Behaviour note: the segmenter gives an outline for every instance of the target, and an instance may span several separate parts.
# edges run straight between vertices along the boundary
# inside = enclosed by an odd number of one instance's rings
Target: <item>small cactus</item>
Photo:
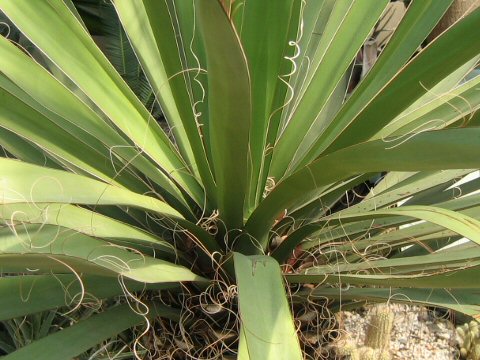
[[[375,349],[385,350],[389,349],[392,327],[393,329],[394,314],[391,310],[388,305],[377,305],[370,310],[369,323],[365,342],[365,346]]]
[[[344,346],[337,346],[337,354],[341,356],[346,359],[353,360],[362,360],[359,356],[359,352],[357,347],[355,343],[349,342],[347,342],[342,345]]]
[[[347,337],[337,342],[334,346],[337,355],[341,356],[343,359],[358,360],[390,360],[391,358],[389,351],[391,332],[393,327],[394,313],[388,305],[376,305],[370,310],[369,317],[369,324],[367,330],[365,342],[363,346],[355,344]]]
[[[359,354],[359,359],[362,360],[390,360],[391,358],[390,354],[387,350],[377,349],[376,349],[369,347],[363,346],[365,347],[362,347],[358,350]]]
[[[480,343],[478,343],[471,347],[470,355],[470,359],[474,360],[479,359],[480,359]]]
[[[480,326],[479,322],[473,320],[470,322],[456,328],[457,340],[460,347],[460,354],[462,358],[469,360],[480,360]]]

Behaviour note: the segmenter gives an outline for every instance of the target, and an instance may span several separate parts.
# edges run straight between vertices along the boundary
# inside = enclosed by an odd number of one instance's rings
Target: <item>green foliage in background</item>
[[[480,58],[480,10],[474,11],[418,52],[423,42],[451,4],[452,0],[412,0],[401,22],[371,69],[354,81],[351,76],[357,54],[374,33],[390,1],[352,0],[115,0],[105,16],[87,12],[89,1],[53,0],[0,0],[0,9],[33,49],[28,49],[15,37],[0,37],[0,237],[0,321],[45,311],[42,337],[2,348],[11,353],[4,359],[71,359],[134,328],[130,356],[141,358],[186,358],[295,359],[322,357],[320,341],[307,341],[305,334],[323,328],[326,312],[383,301],[411,302],[446,308],[473,316],[480,315],[480,179],[470,175],[480,168],[480,75],[464,80]],[[99,310],[57,327],[61,330],[47,336],[44,327],[52,323],[47,312],[62,307],[81,309],[94,302]],[[471,241],[457,243],[463,236]]]

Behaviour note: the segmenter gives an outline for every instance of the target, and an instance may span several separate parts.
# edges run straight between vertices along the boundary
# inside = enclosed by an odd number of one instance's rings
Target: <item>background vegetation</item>
[[[480,10],[473,10],[433,40],[427,38],[453,1],[423,0],[391,4],[386,0],[280,0],[272,1],[212,0],[64,1],[0,0],[0,8],[5,19],[0,40],[0,143],[2,150],[0,180],[0,293],[0,346],[9,359],[36,359],[167,358],[309,359],[329,357],[335,311],[363,306],[366,302],[412,302],[451,309],[474,317],[479,315],[480,229],[480,180],[474,175],[480,166],[480,76],[473,71],[480,57]]]

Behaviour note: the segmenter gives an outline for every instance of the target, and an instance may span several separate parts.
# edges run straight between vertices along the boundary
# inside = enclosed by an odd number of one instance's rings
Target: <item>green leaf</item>
[[[124,205],[137,207],[173,217],[182,217],[177,211],[165,203],[155,198],[138,194],[123,188],[64,171],[51,169],[25,163],[16,160],[0,158],[0,165],[4,172],[0,177],[0,202],[4,204],[21,203],[36,203],[49,202],[69,204],[104,205]]]
[[[368,271],[378,275],[380,271],[384,274],[399,275],[409,274],[413,276],[416,272],[420,276],[429,274],[432,275],[443,269],[443,271],[460,270],[462,267],[473,268],[480,265],[480,249],[477,244],[467,243],[451,251],[439,251],[420,256],[416,256],[401,258],[384,259],[351,263],[347,262],[336,262],[334,266],[330,265],[322,265],[310,268],[304,272],[310,275],[319,275],[345,273],[350,273],[357,274],[361,271]]]
[[[322,283],[337,284],[341,286],[355,285],[360,286],[367,286],[365,285],[388,287],[398,287],[421,288],[457,289],[459,288],[466,289],[475,288],[478,283],[477,279],[480,274],[480,266],[466,268],[461,271],[457,269],[445,270],[442,271],[442,260],[439,258],[438,268],[436,272],[409,274],[398,274],[394,275],[390,274],[359,274],[361,275],[347,273],[328,275],[324,274],[320,275],[313,275],[307,274],[303,275],[287,275],[287,281],[293,283],[306,283],[317,284]],[[373,261],[371,265],[373,269],[376,263]]]
[[[121,21],[134,48],[167,120],[185,159],[188,159],[193,170],[201,175],[205,188],[209,195],[209,199],[215,196],[215,185],[197,123],[193,100],[188,92],[188,77],[182,73],[193,70],[184,69],[181,60],[181,55],[184,49],[179,48],[183,42],[178,40],[176,30],[177,24],[172,23],[170,11],[175,11],[168,7],[167,2],[163,1],[142,0],[133,2],[121,1],[115,1],[115,6]]]
[[[38,48],[45,52],[64,74],[68,76],[123,133],[130,138],[136,147],[140,149],[164,170],[164,172],[170,174],[199,205],[203,203],[203,192],[197,181],[188,171],[186,165],[172,145],[167,136],[109,62],[68,8],[61,0],[53,0],[46,2],[34,2],[23,0],[13,2],[2,0],[0,6],[2,10]]]
[[[480,159],[477,155],[480,151],[480,128],[475,128],[436,131],[421,133],[407,141],[393,142],[378,140],[356,145],[322,157],[280,182],[263,202],[259,206],[251,216],[246,225],[249,234],[266,246],[268,230],[278,215],[279,209],[286,209],[303,204],[319,195],[315,192],[326,185],[362,173],[389,171],[409,171],[477,168],[480,163]]]
[[[12,225],[28,223],[33,224],[45,224],[56,225],[71,229],[93,237],[104,238],[113,241],[117,240],[121,243],[126,241],[151,246],[158,250],[173,254],[174,252],[173,246],[162,239],[137,228],[109,217],[84,208],[67,204],[43,203],[34,202],[36,203],[28,203],[0,204],[0,218],[7,221]]]
[[[356,299],[362,299],[362,303],[366,301],[379,302],[396,302],[410,304],[414,303],[419,304],[450,309],[478,318],[480,314],[480,306],[478,305],[480,297],[480,293],[476,288],[470,289],[451,290],[445,289],[423,289],[393,288],[351,288],[346,290],[332,289],[320,289],[311,295],[315,296],[341,299],[345,301]]]
[[[145,323],[150,318],[157,316],[171,317],[175,312],[163,304],[149,304],[149,310],[148,314],[142,315],[140,310],[135,311],[131,309],[129,304],[125,304],[114,307],[106,311],[79,322],[69,327],[44,338],[36,341],[4,357],[7,360],[24,360],[31,359],[32,354],[35,354],[35,358],[41,360],[61,360],[70,359],[84,352],[99,343],[112,337],[129,328]]]
[[[61,273],[80,272],[93,275],[101,275],[114,277],[120,275],[137,281],[150,283],[163,282],[195,281],[204,280],[186,268],[172,263],[147,256],[135,251],[81,234],[71,230],[67,230],[51,225],[26,225],[0,229],[0,256],[3,272],[28,272],[28,269],[38,269],[45,272],[51,271]]]
[[[332,220],[342,222],[376,218],[384,216],[407,216],[428,221],[454,231],[475,242],[480,245],[480,221],[460,213],[436,207],[428,206],[402,206],[402,207],[383,210],[377,210],[366,213],[342,214],[343,213],[336,214],[325,219],[327,221]]]
[[[71,148],[75,149],[66,154],[71,157],[73,153],[80,160],[88,163],[93,158],[86,155],[93,153],[87,146],[96,150],[93,160],[101,153],[106,159],[102,162],[94,162],[98,170],[102,170],[114,178],[123,177],[123,171],[119,173],[115,168],[110,167],[104,168],[114,159],[114,155],[121,157],[126,162],[136,167],[160,185],[168,192],[175,195],[178,199],[182,199],[178,191],[163,173],[154,168],[153,164],[142,155],[112,127],[43,68],[6,39],[0,37],[0,48],[3,55],[0,60],[2,72],[9,80],[0,77],[0,86],[19,100],[5,102],[1,112],[6,112],[8,103],[13,101],[13,110],[8,113],[9,117],[18,112],[22,116],[13,119],[10,126],[6,118],[0,123],[3,127],[7,126],[17,133],[37,144],[41,144],[57,156],[61,155]],[[29,117],[29,126],[21,126],[24,117]],[[60,144],[60,149],[49,147],[51,142]],[[19,110],[26,105],[31,107],[31,111]],[[81,141],[71,138],[69,134]],[[39,139],[40,134],[46,135]],[[64,132],[56,128],[62,128]]]
[[[374,97],[356,118],[346,117],[334,122],[317,143],[318,147],[314,147],[314,151],[317,156],[323,152],[331,152],[365,140],[373,136],[392,120],[408,106],[451,73],[477,55],[480,51],[480,39],[475,34],[480,18],[480,7],[454,25],[440,36],[426,48],[396,75],[394,81],[390,81],[375,98]],[[455,48],[455,57],[451,58],[448,49]]]
[[[293,79],[298,73],[298,71],[293,71],[294,65],[293,60],[298,55],[298,48],[292,40],[299,37],[299,28],[302,24],[302,15],[304,28],[309,24],[308,20],[316,13],[317,5],[322,5],[322,1],[310,2],[305,3],[300,1],[293,1],[292,14],[289,21],[287,37],[289,46],[285,48],[282,58],[285,59],[278,70],[279,78],[272,101],[271,109],[268,115],[266,140],[264,145],[262,165],[260,169],[260,177],[257,184],[253,181],[250,187],[250,204],[248,216],[263,198],[269,173],[270,165],[273,153],[272,148],[282,127],[281,123],[282,115],[286,112],[284,109],[287,105],[286,101],[290,96],[295,95],[295,91],[292,92],[288,82],[293,83]],[[253,197],[254,184],[257,188],[257,192],[255,200]],[[303,36],[298,45],[302,48]],[[314,8],[309,8],[310,4]],[[297,58],[296,63],[300,62]]]
[[[17,98],[0,88],[0,97],[2,101],[2,107],[0,111],[0,123],[2,127],[41,147],[45,152],[49,152],[57,161],[69,169],[101,179],[105,181],[111,180],[117,184],[142,191],[146,191],[146,187],[130,174],[125,172],[116,177],[114,161],[113,165],[110,160],[108,149],[79,128],[81,135],[76,131],[69,132],[57,126],[46,117]]]
[[[250,359],[303,359],[286,295],[279,265],[273,258],[266,256],[245,256],[239,253],[234,253],[235,272],[237,280],[241,323],[244,336],[244,345],[241,352],[247,352]],[[247,357],[242,354],[238,356]]]
[[[291,18],[298,20],[299,16],[295,0],[279,0],[274,2],[264,1],[245,1],[243,5],[243,21],[237,27],[248,64],[251,82],[252,112],[252,118],[254,122],[250,130],[251,172],[250,196],[251,206],[255,206],[259,174],[263,165],[265,144],[270,118],[281,104],[275,104],[275,97],[278,85],[286,91],[286,87],[279,78],[284,64],[287,60],[283,57],[285,52],[289,50],[289,36]]]
[[[463,176],[472,172],[469,170],[444,170],[442,171],[429,172],[425,171],[414,173],[409,173],[411,176],[393,185],[391,176],[385,182],[381,181],[379,185],[374,187],[364,200],[341,211],[342,214],[349,214],[362,212],[385,208],[398,203],[403,200],[408,200],[409,206],[412,199],[419,198],[420,204],[425,205],[420,199],[436,194],[453,185]],[[387,189],[383,189],[385,184],[389,184]],[[391,175],[403,173],[390,172]],[[434,202],[429,204],[436,204]]]
[[[427,0],[425,1],[415,1],[410,4],[406,13],[399,26],[396,30],[374,66],[360,83],[337,116],[332,122],[332,127],[346,119],[351,119],[361,111],[382,88],[386,84],[390,81],[393,77],[409,59],[418,48],[451,4],[451,0],[443,1]],[[311,153],[317,155],[319,154],[317,146],[312,146]],[[307,162],[313,158],[313,155],[307,157],[303,163]],[[319,137],[324,141],[324,135]],[[320,139],[316,144],[320,145]]]
[[[274,251],[275,258],[281,255],[286,256],[302,241],[301,248],[306,250],[322,244],[347,240],[355,237],[355,248],[360,252],[373,245],[379,250],[383,248],[390,251],[395,248],[415,244],[420,248],[432,250],[428,247],[424,248],[422,241],[440,239],[447,237],[457,237],[455,231],[445,230],[444,226],[431,223],[421,223],[407,216],[394,216],[384,217],[380,215],[372,220],[365,220],[351,223],[347,220],[337,225],[333,222],[317,221],[300,228],[290,234],[286,240]],[[479,218],[480,196],[472,195],[441,203],[435,203],[435,207],[454,211],[475,219]],[[352,249],[348,242],[343,245],[339,245],[339,250]],[[400,209],[409,206],[401,205]],[[303,240],[311,236],[311,240]],[[401,227],[408,224],[408,227]],[[390,231],[384,232],[387,228]],[[344,211],[348,214],[348,209]],[[400,254],[405,254],[402,250]]]
[[[367,1],[341,0],[336,2],[321,38],[320,43],[311,61],[309,72],[302,87],[299,91],[298,100],[288,118],[285,129],[281,134],[275,146],[269,175],[278,180],[289,170],[289,165],[302,141],[310,129],[313,123],[349,67],[356,54],[368,36],[372,28],[380,17],[388,2],[387,0]]]
[[[200,0],[195,2],[198,22],[202,35],[207,56],[209,118],[211,130],[210,139],[215,177],[217,187],[218,205],[221,218],[229,229],[240,228],[243,224],[243,207],[246,197],[248,182],[249,136],[251,125],[251,99],[250,80],[246,58],[237,35],[222,6],[217,0]],[[235,183],[235,191],[230,190]]]
[[[238,351],[238,355],[237,359],[240,360],[249,360],[251,359],[249,354],[247,345],[246,340],[245,332],[244,328],[240,325],[239,340]]]
[[[0,127],[0,139],[1,147],[16,158],[26,162],[32,163],[37,165],[44,166],[51,168],[60,168],[60,165],[51,160],[47,155],[41,151],[39,147],[31,143],[30,143],[14,133],[4,128]],[[4,157],[10,157],[7,155],[3,156]]]
[[[130,291],[143,291],[146,287],[145,283],[130,281],[121,281],[110,277],[90,276],[83,275],[78,278],[72,274],[60,274],[56,275],[24,275],[4,277],[0,278],[0,291],[2,295],[0,299],[0,321],[65,306],[75,306],[81,301],[86,302],[104,299],[124,294],[126,289]],[[159,290],[164,289],[175,288],[179,284],[171,283],[149,285]]]
[[[456,123],[460,126],[468,125],[470,116],[480,107],[480,75],[451,90],[444,94],[440,94],[429,102],[398,117],[376,134],[373,139],[383,138],[393,135],[400,136],[406,134],[413,134],[419,131],[425,131],[425,129],[440,129]]]

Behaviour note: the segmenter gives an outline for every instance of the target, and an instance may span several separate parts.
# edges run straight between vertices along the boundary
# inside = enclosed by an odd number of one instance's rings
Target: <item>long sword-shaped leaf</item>
[[[20,224],[24,223],[57,225],[77,231],[90,236],[107,239],[113,241],[124,241],[142,244],[153,247],[157,250],[165,251],[169,253],[174,253],[173,247],[164,240],[137,228],[109,217],[84,208],[67,204],[43,203],[30,203],[0,204],[0,218],[12,224]]]
[[[373,136],[411,104],[447,76],[480,53],[480,38],[475,35],[480,19],[480,7],[452,27],[449,31],[445,32],[426,48],[406,66],[402,70],[396,77],[389,82],[375,98],[371,100],[357,117],[346,116],[337,121],[333,122],[331,127],[319,139],[316,145],[312,149],[312,154],[318,155],[325,151],[330,152],[365,140]],[[450,57],[448,49],[455,49],[455,57]],[[308,158],[313,159],[315,155]]]
[[[316,117],[327,101],[348,68],[352,60],[387,5],[388,1],[382,0],[372,2],[352,0],[342,0],[336,2],[328,21],[327,25],[321,39],[321,43],[311,61],[311,69],[306,80],[304,90],[300,90],[302,95],[296,108],[292,109],[292,113],[284,131],[275,146],[269,175],[279,180],[287,169],[305,135],[309,130]]]
[[[381,140],[374,141],[350,147],[318,159],[278,184],[252,215],[245,226],[251,235],[265,246],[267,241],[266,234],[278,215],[278,209],[287,209],[297,204],[305,202],[316,196],[315,191],[325,185],[365,172],[400,171],[409,171],[477,168],[480,163],[480,159],[477,155],[480,151],[480,128],[469,128],[467,129],[444,130],[420,134],[405,142],[387,144]]]
[[[125,288],[129,291],[142,291],[147,288],[144,283],[129,281],[122,282],[114,280],[110,277],[88,276],[83,275],[79,278],[72,274],[60,274],[56,275],[25,275],[4,277],[0,278],[0,290],[2,294],[0,301],[0,320],[5,320],[55,308],[79,304],[81,300],[87,301],[99,300],[125,294]],[[177,287],[175,282],[151,285],[160,290]]]
[[[307,250],[318,245],[355,238],[355,247],[361,251],[376,242],[384,243],[388,249],[394,246],[405,246],[415,242],[432,239],[439,239],[456,235],[455,231],[445,230],[443,226],[430,223],[420,223],[405,216],[384,217],[380,215],[374,220],[365,220],[352,223],[347,221],[336,226],[332,223],[328,224],[322,221],[309,224],[293,232],[275,251],[275,258],[278,252],[286,255],[301,241],[315,232],[312,240],[303,241],[300,247]],[[458,212],[468,217],[479,219],[480,197],[474,195],[434,204],[438,208]],[[352,248],[347,241],[342,248]],[[399,210],[410,207],[402,205]],[[398,229],[400,227],[407,224],[411,226]],[[391,231],[385,232],[388,228]],[[342,217],[341,212],[338,216]]]
[[[59,164],[55,162],[39,149],[39,147],[27,141],[11,131],[4,128],[0,127],[0,139],[1,147],[9,153],[5,154],[1,157],[9,157],[9,154],[14,156],[17,159],[34,164],[51,168],[62,168]]]
[[[286,105],[286,110],[282,115],[282,120],[281,125],[284,126],[287,120],[286,118],[290,112],[289,110],[298,102],[304,88],[307,79],[311,79],[313,73],[315,68],[310,66],[312,60],[315,56],[316,52],[320,46],[324,46],[322,36],[328,23],[329,18],[335,5],[336,0],[320,0],[318,1],[308,1],[303,4],[302,3],[300,25],[302,27],[299,34],[297,30],[297,36],[290,39],[291,40],[298,38],[298,45],[299,49],[296,49],[296,53],[290,56],[297,55],[294,59],[296,63],[297,67],[296,71],[290,76],[289,83],[293,89],[292,93],[289,90],[289,96],[292,96],[292,101]]]
[[[286,296],[279,264],[269,256],[256,256],[248,257],[235,252],[234,259],[239,297],[240,315],[245,342],[242,350],[248,352],[249,358],[253,360],[268,359],[302,359],[301,351]]]
[[[50,169],[13,160],[1,158],[0,165],[4,172],[0,176],[0,202],[4,204],[30,202],[28,203],[44,202],[65,203],[93,205],[124,205],[137,207],[175,217],[182,217],[177,211],[165,203],[152,197],[141,195],[120,187],[108,184],[79,175],[59,170]]]
[[[133,280],[150,283],[164,282],[194,281],[203,279],[186,268],[172,263],[146,256],[106,242],[69,230],[64,230],[56,226],[21,225],[16,227],[0,229],[0,253],[2,272],[28,272],[28,269],[36,269],[46,272],[50,271],[61,273],[82,272],[93,275],[116,276],[120,275]]]
[[[319,289],[310,295],[320,297],[324,296],[330,298],[341,299],[344,301],[359,299],[377,302],[397,302],[409,304],[419,304],[450,309],[478,318],[480,314],[480,306],[478,305],[480,297],[480,290],[476,289],[461,289],[457,290],[439,289],[423,289],[393,288],[379,288],[375,289],[367,288],[351,288],[347,290],[331,289]]]
[[[210,198],[215,197],[214,182],[200,134],[199,126],[195,118],[194,99],[190,97],[187,89],[189,78],[184,72],[195,71],[201,71],[183,68],[180,56],[182,52],[182,39],[178,38],[173,20],[175,16],[168,7],[166,1],[146,0],[132,2],[117,0],[115,6],[125,30],[133,46],[145,72],[160,103],[163,112],[171,127],[177,143],[182,150],[185,158],[189,159],[194,171],[198,171]]]
[[[480,245],[480,221],[460,213],[432,206],[402,206],[404,207],[382,210],[377,210],[366,213],[348,214],[340,214],[327,218],[342,222],[376,218],[384,216],[407,216],[428,221],[435,224],[443,226],[458,233],[475,242]]]
[[[179,313],[162,304],[150,304],[149,314],[143,315],[132,310],[128,304],[123,304],[91,317],[67,328],[32,343],[4,357],[7,360],[24,360],[31,359],[33,354],[35,354],[35,358],[41,360],[62,360],[71,359],[89,349],[97,344],[114,336],[130,328],[144,323],[150,318],[157,316],[169,318],[176,318]]]
[[[211,131],[210,138],[215,176],[218,190],[218,204],[221,218],[230,229],[240,228],[243,224],[243,207],[246,197],[248,182],[249,135],[251,124],[251,111],[250,82],[246,58],[241,46],[240,41],[222,6],[218,0],[200,0],[195,2],[199,25],[202,33],[207,56],[208,88],[208,100]]]
[[[282,58],[289,61],[283,61],[278,71],[279,80],[276,87],[272,102],[270,113],[268,114],[266,140],[263,145],[264,149],[264,158],[262,161],[260,171],[260,177],[257,183],[255,206],[260,202],[264,195],[272,157],[273,153],[272,148],[282,127],[281,124],[282,116],[287,110],[285,109],[287,105],[289,97],[295,94],[294,90],[292,91],[288,83],[290,79],[298,73],[298,71],[293,71],[299,60],[292,61],[298,54],[298,44],[292,39],[296,39],[300,36],[299,30],[303,25],[304,27],[307,11],[314,10],[307,7],[312,4],[314,9],[318,8],[311,2],[306,3],[299,1],[294,1],[292,8],[292,14],[289,20],[287,38],[291,41],[287,42],[289,46],[285,48]],[[250,212],[253,211],[252,203],[253,199],[253,185],[250,188],[251,193],[250,198]],[[316,15],[310,14],[310,18]],[[314,3],[317,4],[323,2],[321,1]]]
[[[68,8],[61,0],[55,0],[44,2],[34,2],[22,0],[13,2],[2,0],[0,4],[0,8],[31,41],[49,56],[49,57],[115,124],[126,135],[133,141],[136,146],[152,159],[167,173],[180,183],[182,188],[193,197],[198,204],[203,204],[203,192],[198,183],[189,172],[188,168],[174,149],[167,137],[139,100],[94,43],[92,39]]]
[[[474,76],[469,77],[469,74],[475,75],[471,72],[476,66],[480,59],[480,55],[477,55],[454,71],[443,79],[402,112],[398,117],[401,117],[420,107],[421,107],[442,95],[450,92],[464,82],[473,78]]]
[[[433,288],[446,289],[444,288],[457,289],[461,288],[466,289],[478,287],[478,276],[480,276],[480,267],[478,266],[467,268],[460,267],[456,269],[445,270],[441,259],[439,259],[437,271],[423,272],[409,274],[407,270],[405,274],[390,274],[386,273],[372,274],[351,274],[347,273],[339,274],[312,275],[308,274],[303,275],[287,275],[286,280],[292,283],[324,283],[344,285],[346,284],[355,285],[368,285],[390,287]],[[372,269],[376,263],[372,261]]]
[[[252,118],[255,122],[251,128],[250,141],[250,147],[252,156],[250,196],[253,203],[256,196],[259,173],[263,163],[265,144],[270,117],[275,109],[281,105],[274,104],[276,88],[280,84],[286,90],[286,86],[279,79],[283,62],[288,61],[283,58],[285,50],[289,47],[288,43],[289,25],[292,17],[298,19],[299,13],[292,13],[296,8],[293,0],[280,0],[275,2],[261,1],[245,1],[243,5],[243,22],[238,28],[247,59],[251,78],[252,94]]]
[[[375,196],[375,187],[372,191],[372,195],[359,203],[341,211],[344,214],[350,214],[384,208],[388,206],[396,204],[400,201],[432,189],[443,186],[447,188],[455,183],[454,179],[457,179],[471,172],[471,170],[445,170],[436,172],[419,172],[403,181]]]
[[[154,91],[155,96],[159,99],[163,113],[167,119],[177,142],[185,157],[193,163],[193,155],[188,143],[187,135],[182,121],[193,120],[193,115],[188,95],[185,91],[185,85],[178,49],[175,40],[175,32],[170,17],[166,1],[154,2],[145,0],[133,2],[117,0],[114,4],[120,20],[150,83]],[[187,116],[182,120],[180,113]],[[162,25],[162,32],[157,31]],[[175,103],[180,100],[179,105]]]
[[[207,154],[210,166],[212,162],[211,145],[209,140],[210,136],[210,128],[208,102],[205,97],[208,92],[208,80],[206,60],[206,53],[198,24],[194,1],[172,0],[167,1],[172,21],[177,29],[177,42],[183,67],[189,70],[182,73],[185,76],[189,95],[193,104],[196,119],[201,135],[203,145]]]
[[[396,118],[376,135],[372,139],[384,138],[391,135],[399,135],[410,134],[427,129],[444,128],[456,122],[460,122],[459,126],[468,125],[469,119],[472,115],[480,106],[480,75],[444,94],[438,94],[438,97],[422,106]]]
[[[338,226],[321,221],[302,226],[288,235],[286,239],[274,250],[273,255],[277,260],[284,261],[292,252],[297,245],[304,249],[309,249],[327,243],[348,239],[365,238],[368,234],[368,239],[355,241],[355,247],[361,251],[376,242],[388,243],[385,247],[410,245],[413,238],[419,241],[455,236],[455,232],[444,230],[441,226],[428,223],[420,224],[382,234],[385,229],[392,229],[413,222],[404,216],[386,217],[378,217],[374,221],[365,220],[354,223],[343,223]],[[480,196],[473,195],[460,198],[454,198],[460,194],[466,195],[478,188],[478,181],[474,184],[467,183],[451,190],[442,190],[456,183],[452,178],[469,172],[464,170],[450,170],[452,171],[407,173],[411,176],[406,177],[406,173],[395,173],[400,175],[396,180],[393,172],[388,174],[371,192],[378,190],[379,194],[367,198],[359,203],[341,211],[338,215],[373,210],[394,204],[401,200],[414,195],[412,199],[417,198],[416,194],[419,190],[421,196],[429,186],[438,187],[438,183],[442,184],[440,196],[435,192],[429,193],[423,201],[417,204],[431,205],[453,211],[460,211],[468,216],[478,219],[478,208]],[[313,240],[304,240],[311,236]],[[449,178],[448,184],[443,183]],[[423,249],[423,244],[417,247]],[[347,240],[345,247],[349,247]],[[321,196],[323,201],[326,196]],[[392,243],[396,239],[396,243]]]
[[[390,81],[395,74],[409,59],[418,48],[453,1],[449,0],[445,1],[428,0],[426,1],[415,1],[411,3],[406,14],[386,47],[372,69],[367,75],[365,79],[361,82],[336,118],[351,117],[358,113],[386,83]],[[333,120],[332,125],[339,120]]]
[[[464,245],[459,249],[447,252],[441,251],[416,257],[393,258],[367,261],[362,261],[354,263],[345,262],[340,259],[333,264],[322,265],[310,268],[304,271],[304,275],[346,274],[350,273],[357,274],[361,271],[373,274],[389,274],[393,275],[418,274],[432,274],[439,271],[439,267],[443,267],[444,271],[458,270],[462,268],[472,268],[480,265],[480,247],[476,244],[470,243]]]
[[[37,111],[13,95],[0,88],[0,97],[2,104],[0,111],[0,126],[5,129],[16,134],[40,147],[68,169],[107,181],[111,181],[139,191],[146,191],[148,188],[130,174],[126,172],[116,173],[114,164],[121,166],[116,160],[110,161],[108,149],[88,134],[82,131],[82,136],[77,133],[78,137],[61,128]]]
[[[14,85],[0,79],[0,86],[46,117],[56,125],[84,142],[90,137],[98,139],[99,144],[90,141],[89,145],[94,146],[97,151],[103,150],[109,156],[114,154],[120,157],[137,168],[167,191],[181,200],[179,192],[168,178],[140,153],[113,128],[57,80],[47,71],[7,40],[0,38],[0,47],[2,54],[0,65],[5,76],[12,81]],[[47,126],[48,121],[39,117],[33,121],[40,123],[42,119],[44,124],[51,132],[52,126]],[[77,147],[76,156],[86,157],[81,150]],[[13,85],[20,87],[24,92],[17,91]],[[24,132],[23,137],[29,134]]]
[[[153,230],[141,220],[133,224],[129,224],[116,219],[117,213],[111,211],[107,211],[108,216],[80,207],[68,204],[28,202],[24,203],[4,204],[0,206],[0,218],[4,218],[9,224],[21,224],[25,223],[57,225],[66,228],[71,229],[90,236],[102,238],[119,245],[128,247],[149,253],[154,250],[157,258],[171,261],[182,256],[171,244],[160,237],[153,235]],[[168,229],[173,232],[183,233],[201,243],[205,247],[199,256],[205,258],[209,254],[222,251],[213,237],[207,231],[193,223],[179,218],[162,218],[162,227],[158,228],[162,233]],[[148,231],[137,228],[139,224],[147,227]],[[127,213],[132,215],[134,209],[128,209]],[[126,214],[121,212],[119,219]],[[145,213],[139,212],[143,217]],[[101,211],[106,209],[95,209]]]

